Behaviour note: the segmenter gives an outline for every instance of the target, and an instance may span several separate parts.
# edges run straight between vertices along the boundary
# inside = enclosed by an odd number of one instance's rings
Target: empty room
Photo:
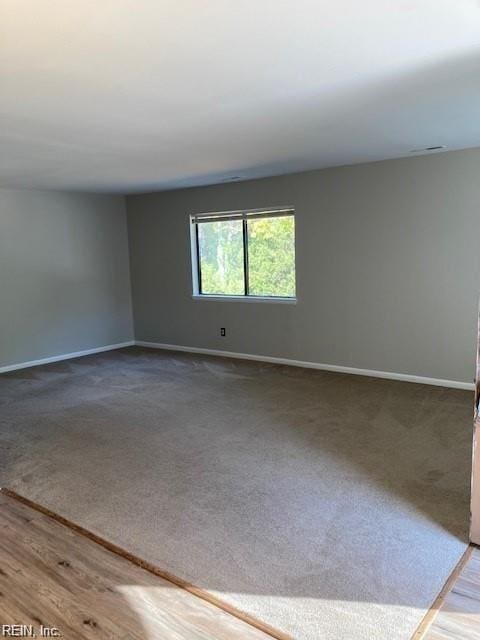
[[[476,454],[480,399],[479,333],[480,251],[480,3],[475,0],[296,0],[176,0],[0,0],[0,637],[60,637],[69,640],[480,640],[480,455]]]

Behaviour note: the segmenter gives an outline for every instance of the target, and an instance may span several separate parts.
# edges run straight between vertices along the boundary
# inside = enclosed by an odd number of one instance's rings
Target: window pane
[[[249,294],[259,296],[272,296],[295,297],[295,240],[294,219],[293,215],[284,217],[257,219],[249,220],[247,224],[248,236]]]
[[[208,222],[198,224],[198,235],[200,259],[201,293],[206,294],[235,295],[244,295],[244,266],[243,243],[243,229],[241,220],[228,220],[230,221]]]

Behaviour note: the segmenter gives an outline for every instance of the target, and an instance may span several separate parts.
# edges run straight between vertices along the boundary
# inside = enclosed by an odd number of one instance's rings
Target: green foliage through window
[[[295,223],[294,214],[249,218],[247,213],[243,218],[196,222],[198,243],[199,293],[210,295],[280,297],[295,297]]]
[[[243,224],[241,220],[229,220],[216,222],[206,222],[198,225],[198,235],[201,276],[201,292],[205,294],[238,295],[244,295],[244,269],[243,246]]]
[[[294,216],[285,216],[277,218],[254,219],[247,221],[248,241],[249,289],[250,295],[263,296],[295,297],[295,271]]]

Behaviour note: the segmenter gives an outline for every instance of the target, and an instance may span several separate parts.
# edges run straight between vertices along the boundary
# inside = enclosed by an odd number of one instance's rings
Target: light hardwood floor
[[[57,627],[65,639],[158,640],[272,640],[270,636],[208,602],[132,563],[68,527],[4,494],[0,494],[0,625],[10,624],[32,625],[39,635],[40,625]]]
[[[264,632],[180,587],[113,552],[68,526],[4,493],[0,493],[0,625],[32,625],[39,636],[41,626],[56,627],[67,640],[99,639],[140,640],[157,639],[170,640],[270,640],[276,636]],[[436,602],[437,614],[432,608],[412,640],[480,640],[480,549],[472,546]]]
[[[437,614],[423,636],[423,640],[480,640],[480,549],[475,547],[471,551],[469,558],[454,581],[449,592],[445,596]]]

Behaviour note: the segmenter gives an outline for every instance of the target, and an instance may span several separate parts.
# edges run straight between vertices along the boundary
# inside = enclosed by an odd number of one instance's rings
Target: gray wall
[[[142,340],[266,355],[461,381],[472,381],[474,366],[476,317],[480,283],[480,149],[440,154],[324,170],[255,181],[129,197],[127,201],[136,338]],[[296,207],[298,305],[199,301],[192,300],[188,214],[195,212],[251,208],[291,204]],[[227,338],[220,338],[219,327],[227,327]]]
[[[77,194],[29,190],[0,190],[0,366],[12,364],[131,340],[133,335],[125,203],[122,197]]]

